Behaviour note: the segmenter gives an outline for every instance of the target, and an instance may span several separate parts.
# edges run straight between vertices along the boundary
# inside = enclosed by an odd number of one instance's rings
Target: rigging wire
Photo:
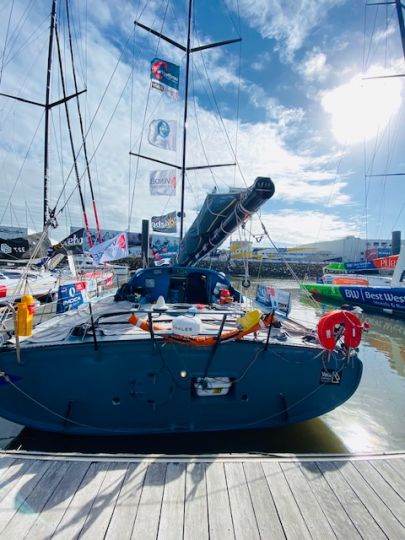
[[[85,136],[86,141],[100,110],[102,103],[103,103],[112,81],[124,55],[125,49],[135,29],[132,29],[111,74],[107,84],[104,90],[101,98],[93,115]],[[130,78],[128,78],[120,95],[111,116],[110,117],[98,143],[92,155],[89,160],[91,164],[95,155],[103,140],[117,108],[122,98],[124,92]],[[54,207],[53,212],[55,214],[58,205],[64,193],[68,181],[73,171],[73,166],[72,166],[65,181],[61,192]],[[73,194],[76,189],[76,186],[67,198],[66,203],[68,203]],[[58,212],[58,214],[62,212],[66,205],[63,205]],[[82,149],[81,145],[77,154],[78,158]],[[81,176],[81,181],[84,175]]]
[[[55,35],[57,47],[61,84],[64,101],[64,105],[71,149],[76,180],[84,221],[87,236],[90,247],[93,247],[93,242],[89,227],[81,183],[81,178],[79,174],[77,159],[78,155],[76,154],[71,126],[70,115],[68,105],[66,100],[67,96],[63,69],[58,28],[57,22],[55,20]]]
[[[7,44],[8,38],[11,22],[14,6],[14,0],[13,0],[10,9],[7,25],[5,38],[3,50],[1,61],[0,72],[0,84],[1,86],[2,77],[3,73],[5,56],[7,48]]]
[[[44,111],[43,111],[30,142],[29,146],[25,155],[12,189],[11,191],[3,212],[0,219],[0,223],[3,223],[4,221],[5,214],[14,194],[14,192],[21,177],[23,169],[28,158],[32,146],[44,117]]]
[[[133,187],[130,205],[130,211],[128,217],[128,231],[130,230],[134,201],[136,186],[138,176],[139,168],[140,158],[141,157],[137,156],[135,173],[134,178],[134,185]],[[139,140],[138,153],[140,153],[141,148],[142,144],[146,121],[147,112],[151,93],[151,85],[149,85],[145,107],[141,127],[141,134]],[[169,0],[167,0],[162,22],[160,29],[160,33],[162,33],[164,24],[166,19],[167,12],[169,4]],[[155,51],[155,55],[159,54],[158,53],[161,39],[159,36]],[[141,16],[147,4],[146,3],[143,9],[139,16]]]
[[[79,96],[76,95],[77,110],[79,119],[80,131],[86,167],[87,176],[89,185],[93,208],[94,217],[95,219],[98,238],[99,242],[102,242],[99,220],[98,215],[94,193],[87,150],[87,146],[84,132],[84,128],[81,111]],[[78,89],[75,65],[74,61],[72,41],[70,26],[69,4],[68,0],[65,1],[68,32],[69,47],[74,85],[74,90],[77,95]]]
[[[215,106],[219,116],[220,122],[223,128],[224,133],[229,146],[230,150],[238,168],[245,187],[248,187],[247,183],[240,164],[233,147],[222,116],[217,100],[216,100],[214,91],[209,77],[207,68],[206,63],[204,59],[204,51],[201,52],[201,57],[204,68],[209,86],[211,91]]]
[[[14,30],[10,37],[9,42],[10,52],[17,41],[20,33],[25,23],[25,19],[27,18],[32,6],[35,0],[31,0],[27,6],[26,6],[25,10],[18,21]],[[16,55],[22,50],[26,43],[25,42],[15,54],[14,52],[14,56],[10,58],[7,57],[5,60],[5,65],[12,61]],[[48,20],[48,16],[44,19],[44,20]],[[33,34],[28,38],[28,39],[32,39],[31,38]],[[13,5],[15,1],[13,0]]]

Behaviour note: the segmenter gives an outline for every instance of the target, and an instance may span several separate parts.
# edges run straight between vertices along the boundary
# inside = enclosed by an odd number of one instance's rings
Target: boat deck
[[[143,539],[256,539],[367,538],[405,538],[405,454],[354,456],[317,455],[309,456],[218,455],[214,456],[94,456],[4,452],[0,458],[0,538],[50,538]]]

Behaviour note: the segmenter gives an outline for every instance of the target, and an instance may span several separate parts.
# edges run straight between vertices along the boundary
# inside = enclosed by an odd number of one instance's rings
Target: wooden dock
[[[405,454],[355,456],[304,456],[221,455],[213,456],[148,456],[58,455],[17,452],[3,452],[0,459],[0,538],[9,539],[81,538],[100,539],[218,539],[321,539],[335,538],[396,539],[405,538]]]

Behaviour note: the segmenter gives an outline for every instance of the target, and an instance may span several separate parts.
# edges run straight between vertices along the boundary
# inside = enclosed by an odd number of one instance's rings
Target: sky
[[[405,73],[397,16],[394,6],[368,6],[361,0],[193,0],[191,47],[241,37],[243,41],[191,54],[187,130],[187,166],[234,163],[237,165],[188,172],[185,182],[185,229],[195,218],[207,192],[251,185],[257,176],[270,176],[275,184],[275,195],[234,239],[260,240],[263,222],[273,243],[281,247],[358,235],[362,238],[390,238],[392,230],[405,230],[405,190],[403,186],[405,167],[404,77],[372,79],[367,77]],[[185,82],[185,53],[132,23],[136,20],[182,44],[186,44],[188,0],[140,0],[112,2],[105,0],[69,0],[70,20],[78,90],[86,89],[80,101],[93,188],[102,229],[141,231],[141,220],[180,210],[180,174],[175,196],[150,195],[150,172],[166,168],[128,153],[137,153],[181,165]],[[0,97],[0,225],[28,226],[31,231],[42,229],[44,108]],[[2,0],[0,7],[0,92],[44,103],[51,0]],[[49,235],[57,241],[65,237],[70,226],[84,226],[63,105],[54,107],[51,113],[49,143],[49,206],[56,207],[58,226]],[[150,87],[150,62],[156,57],[180,66],[180,84],[178,100]],[[78,159],[78,175],[91,228],[96,226],[85,166],[75,98],[68,103],[73,142]],[[67,95],[75,92],[69,53],[65,1],[58,0],[58,32]],[[152,122],[162,119],[177,124],[176,151],[159,148],[147,141]],[[54,44],[51,101],[58,101],[63,95],[56,48]],[[269,246],[270,238],[264,237],[259,246]]]

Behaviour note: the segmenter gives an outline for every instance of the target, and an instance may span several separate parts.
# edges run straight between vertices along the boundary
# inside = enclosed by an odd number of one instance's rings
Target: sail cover
[[[199,214],[180,243],[177,259],[177,264],[184,266],[190,266],[195,264],[219,246],[239,225],[243,223],[269,199],[273,196],[275,188],[271,179],[267,177],[257,177],[253,185],[249,188],[224,194],[216,193],[208,194],[201,209]]]
[[[46,257],[51,244],[48,236],[41,233],[34,233],[25,236],[11,239],[0,238],[0,259],[8,260],[12,261],[21,259],[26,260],[31,258],[35,252],[35,259]]]

